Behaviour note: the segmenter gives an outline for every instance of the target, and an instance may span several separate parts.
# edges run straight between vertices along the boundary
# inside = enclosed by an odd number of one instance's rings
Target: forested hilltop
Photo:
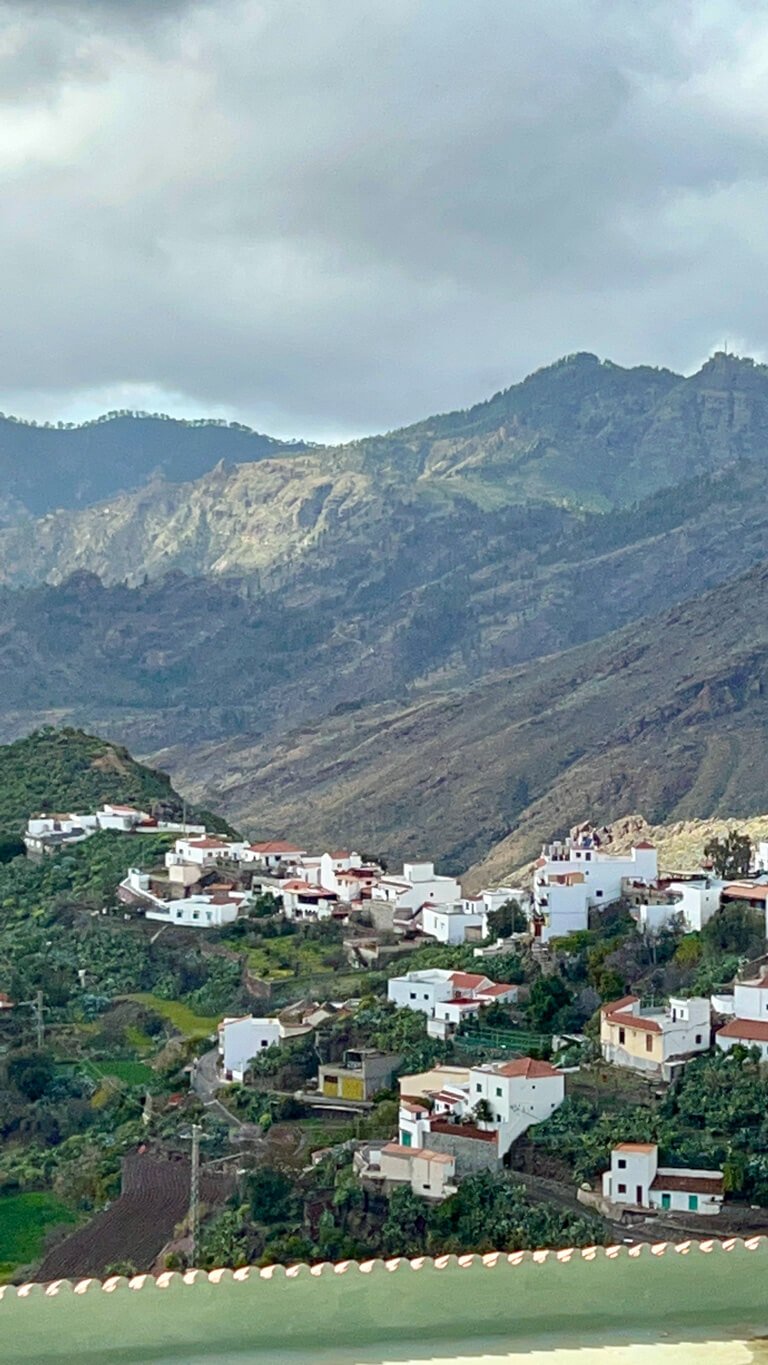
[[[105,803],[127,804],[172,818],[183,811],[183,799],[174,789],[167,774],[145,766],[134,759],[126,748],[70,727],[56,728],[49,726],[0,749],[0,839],[18,839],[30,814],[38,812],[92,812]],[[208,814],[210,827],[227,828],[226,822]]]

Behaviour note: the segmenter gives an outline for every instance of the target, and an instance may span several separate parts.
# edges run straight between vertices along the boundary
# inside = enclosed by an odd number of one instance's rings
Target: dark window
[[[619,1193],[626,1193],[626,1184],[622,1183],[619,1183],[617,1188]]]
[[[617,1164],[619,1169],[626,1169],[626,1160],[622,1158],[618,1158]]]
[[[653,1038],[651,1034],[646,1035],[645,1046],[647,1052],[652,1052],[653,1048]]]
[[[603,894],[603,890],[597,890],[595,894],[596,894],[596,898],[602,898]]]
[[[624,1028],[619,1028],[619,1043],[624,1045],[625,1039],[625,1032]]]
[[[502,1093],[502,1089],[498,1086],[496,1089],[496,1095],[497,1097],[501,1097]]]
[[[695,1040],[696,1044],[701,1044],[702,1040],[702,1035],[698,1034],[695,1036]]]

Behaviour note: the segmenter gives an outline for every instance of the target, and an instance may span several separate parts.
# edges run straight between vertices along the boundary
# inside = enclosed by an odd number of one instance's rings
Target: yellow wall
[[[342,1098],[353,1100],[364,1100],[364,1088],[362,1076],[347,1076],[342,1074],[340,1077],[340,1086]]]
[[[615,1047],[621,1047],[630,1055],[639,1059],[645,1059],[659,1062],[663,1061],[662,1034],[651,1034],[641,1029],[633,1029],[629,1024],[620,1026],[624,1031],[624,1043],[619,1042],[619,1026],[613,1023],[608,1023],[604,1019],[601,1023],[601,1042],[606,1042]],[[646,1040],[649,1036],[652,1041],[652,1049],[648,1050],[646,1046]]]

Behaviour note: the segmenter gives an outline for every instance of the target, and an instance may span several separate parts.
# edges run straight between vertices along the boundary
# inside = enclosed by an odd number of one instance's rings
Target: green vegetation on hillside
[[[6,1273],[16,1266],[34,1262],[42,1251],[46,1233],[50,1228],[74,1222],[74,1214],[60,1199],[43,1192],[31,1192],[27,1194],[0,1196],[0,1282]]]
[[[47,726],[0,749],[0,830],[16,833],[24,828],[28,816],[40,812],[91,812],[105,803],[133,805],[152,814],[156,811],[164,818],[181,818],[183,799],[175,792],[167,775],[138,763],[126,749],[74,728],[56,728]],[[187,818],[195,819],[191,808]],[[214,819],[214,825],[227,825]]]

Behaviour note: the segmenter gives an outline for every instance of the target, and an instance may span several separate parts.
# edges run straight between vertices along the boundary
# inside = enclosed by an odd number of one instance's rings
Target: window
[[[500,1123],[502,1122],[502,1119],[500,1114],[496,1114],[496,1121]]]
[[[619,1028],[619,1044],[622,1045],[625,1043],[625,1028]]]
[[[695,1042],[697,1045],[702,1043],[702,1035],[698,1034],[695,1037]]]
[[[603,894],[603,890],[596,890],[595,894],[597,899],[598,898],[602,898]]]
[[[476,1092],[480,1092],[482,1088],[481,1083],[476,1083]]]
[[[591,852],[586,852],[584,855],[586,861],[590,861],[591,859]]]
[[[410,992],[410,999],[415,1001],[416,997],[416,993],[414,992]]]
[[[496,1096],[501,1098],[502,1094],[502,1090],[499,1086],[496,1089]]]
[[[653,1036],[649,1034],[646,1037],[645,1042],[646,1052],[653,1052]]]
[[[626,1193],[626,1183],[619,1183],[617,1187],[618,1193],[622,1194]]]
[[[626,1160],[622,1158],[618,1158],[617,1164],[619,1169],[626,1169]]]

